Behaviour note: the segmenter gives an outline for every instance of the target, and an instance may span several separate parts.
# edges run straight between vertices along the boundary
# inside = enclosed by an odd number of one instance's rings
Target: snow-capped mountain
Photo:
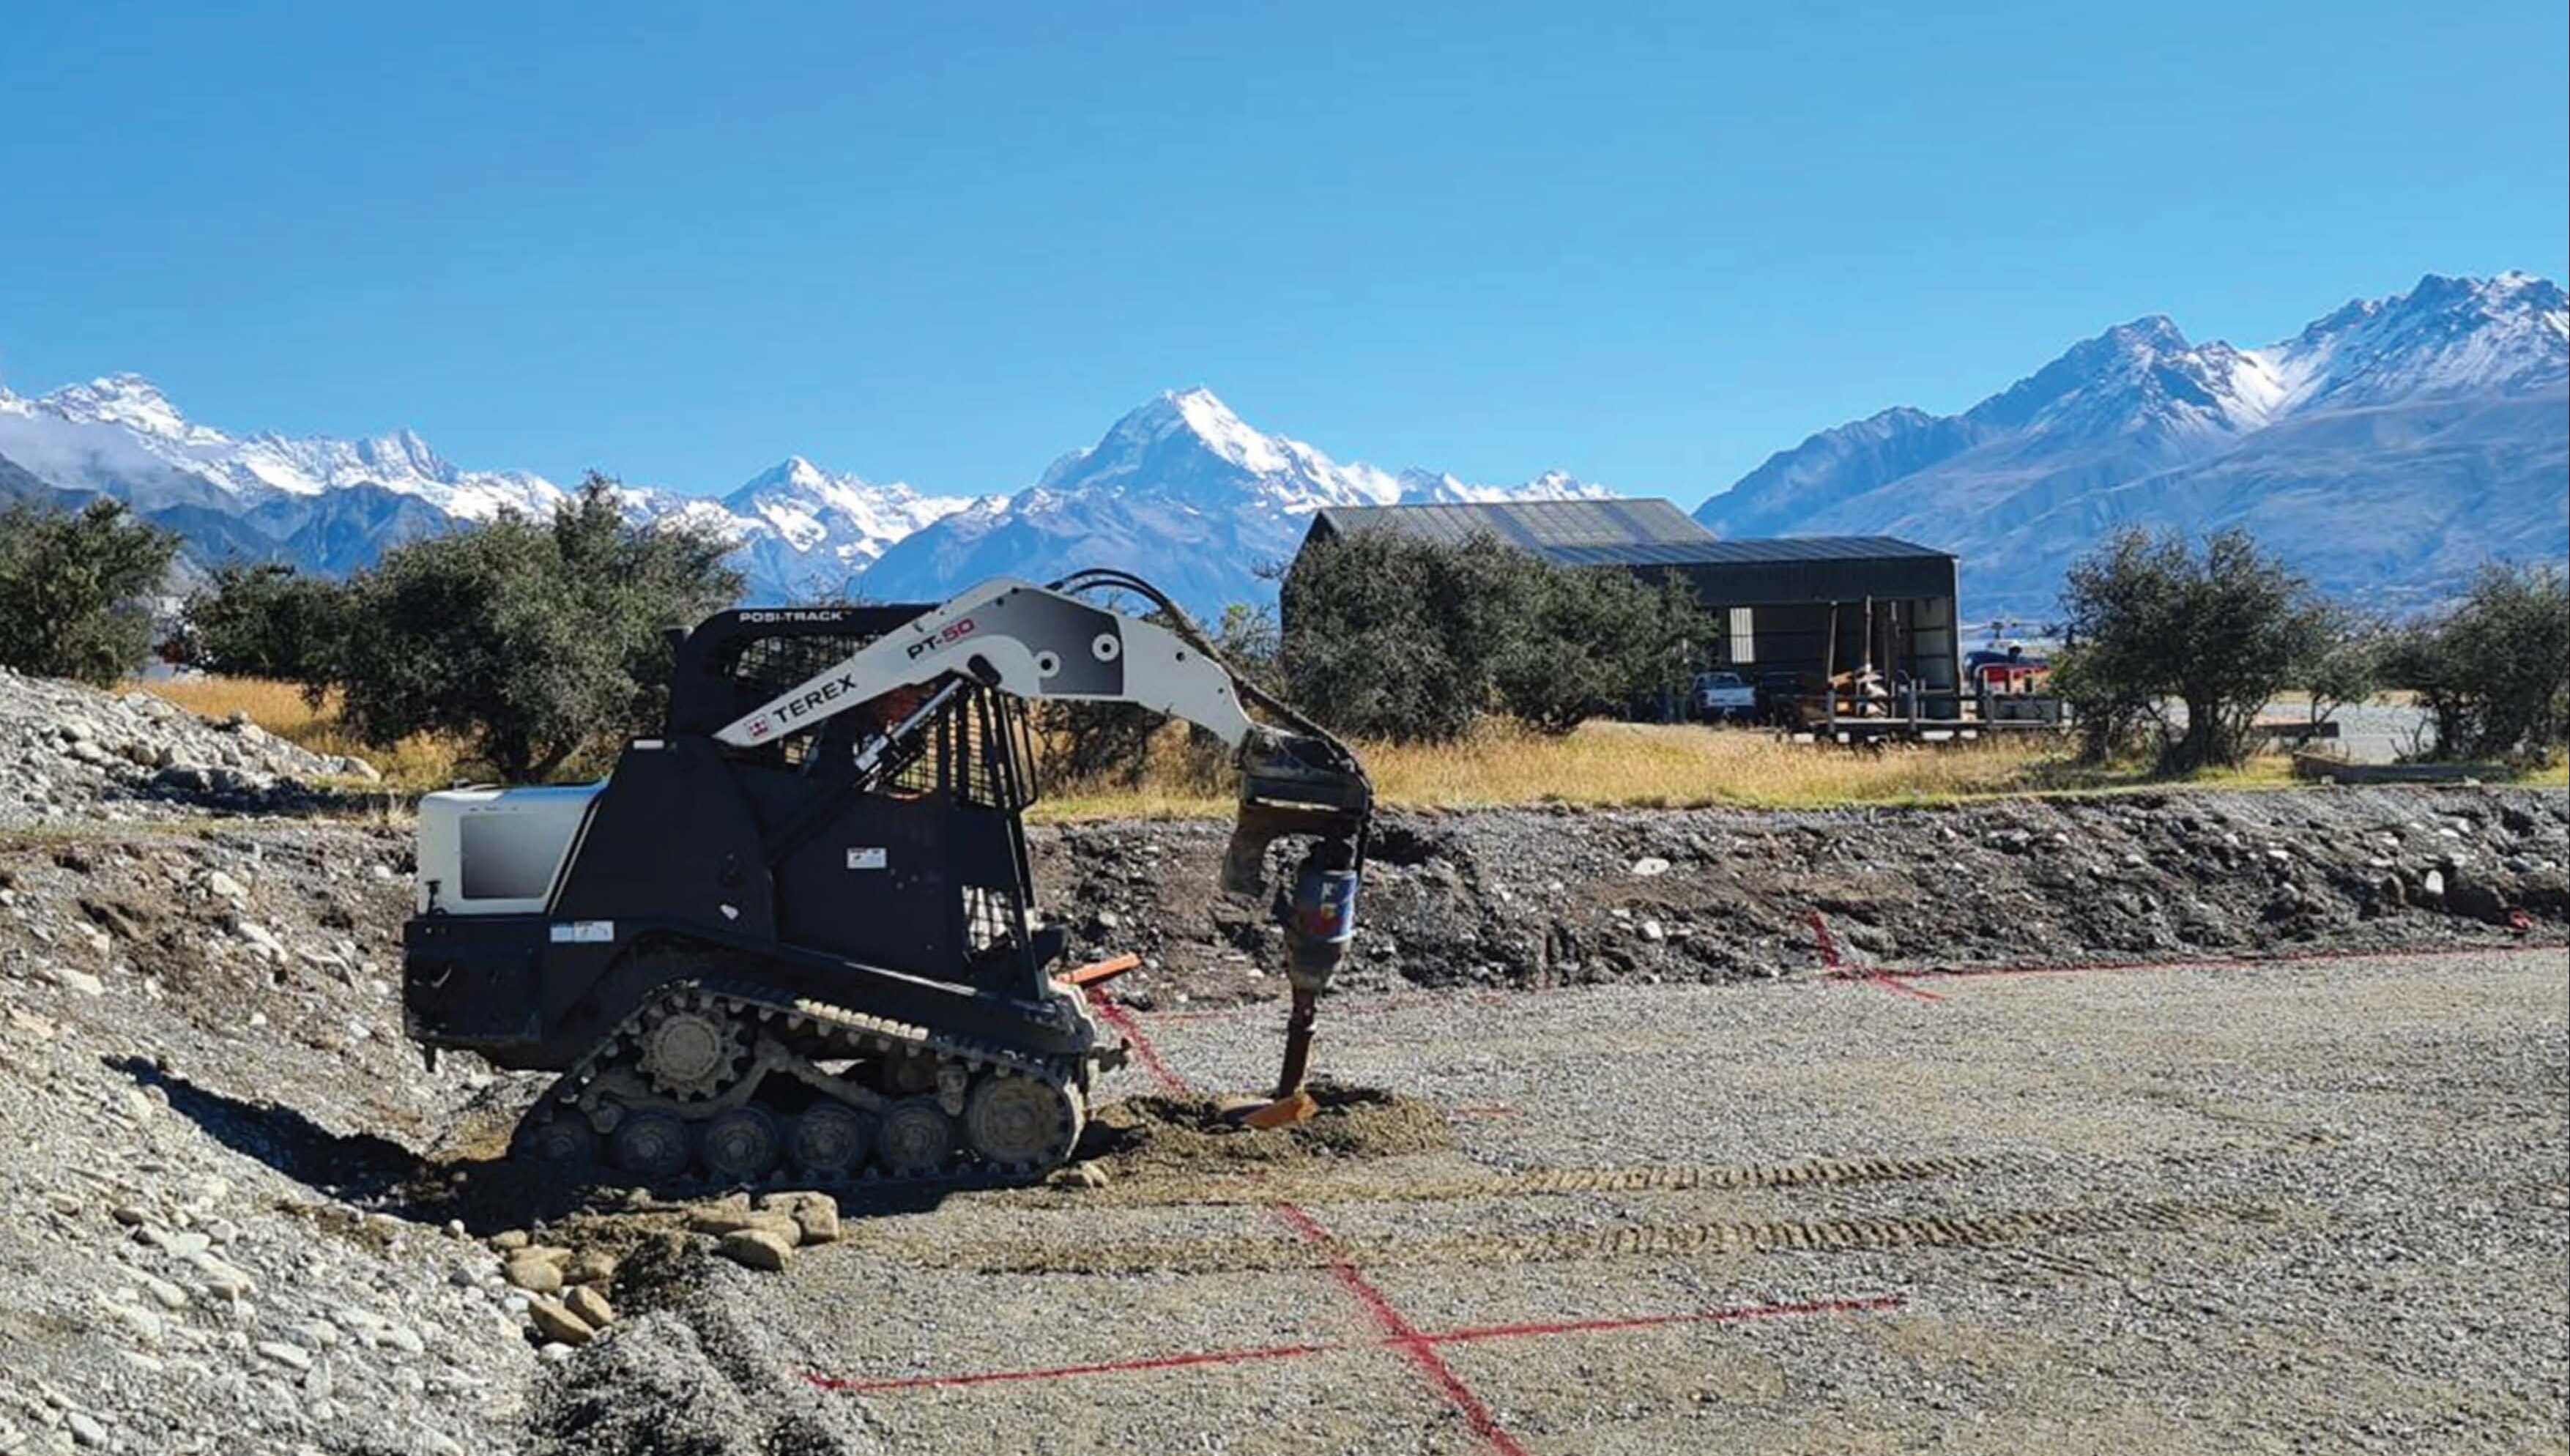
[[[559,487],[526,472],[463,471],[441,458],[410,430],[359,441],[258,434],[242,440],[186,419],[149,380],[123,373],[22,401],[0,389],[0,451],[34,473],[71,489],[87,485],[126,497],[141,510],[179,499],[199,504],[257,503],[278,496],[316,498],[343,487],[362,485],[417,498],[444,516],[483,521],[506,509],[542,513],[565,498]]]
[[[923,495],[905,483],[873,484],[853,475],[828,472],[797,455],[751,478],[719,502],[736,524],[743,544],[737,563],[753,583],[758,601],[788,601],[847,595],[855,578],[867,571],[892,545],[931,523],[976,504],[971,498]]]
[[[1363,463],[1340,464],[1307,443],[1255,430],[1209,391],[1201,387],[1164,393],[1123,416],[1093,446],[1062,456],[1029,489],[946,516],[894,545],[862,581],[866,596],[887,600],[931,600],[985,578],[1005,574],[1042,582],[1087,566],[1116,566],[1137,572],[1208,621],[1230,602],[1270,603],[1277,587],[1261,571],[1290,560],[1314,512],[1324,506],[1601,496],[1609,493],[1556,470],[1511,487],[1470,485],[1450,475],[1411,469],[1397,474]]]
[[[2065,563],[2106,531],[2129,522],[2201,532],[2242,524],[2333,591],[2384,599],[2434,599],[2486,557],[2562,560],[2570,545],[2570,313],[2559,285],[2517,272],[2486,279],[2426,276],[2406,295],[2353,302],[2265,349],[2192,342],[2165,316],[2135,320],[2080,343],[2018,383],[1951,417],[1902,407],[1816,435],[1770,459],[1696,513],[1721,535],[1895,534],[1958,552],[1970,611],[2043,613],[2051,607]]]
[[[635,520],[694,520],[730,534],[752,604],[846,597],[935,600],[995,574],[1047,580],[1082,566],[1115,565],[1142,572],[1192,609],[1212,615],[1232,601],[1272,601],[1275,588],[1256,569],[1290,558],[1312,512],[1325,505],[1605,495],[1559,470],[1517,486],[1471,485],[1449,474],[1338,463],[1308,444],[1251,428],[1208,390],[1169,391],[1125,415],[1094,446],[1063,456],[1030,487],[1011,496],[942,496],[828,471],[794,455],[717,499],[653,487],[624,487],[620,502]],[[280,561],[333,574],[365,566],[390,546],[512,510],[542,516],[569,497],[564,488],[529,472],[459,470],[409,430],[360,441],[258,434],[240,438],[190,420],[145,378],[123,374],[28,399],[0,390],[0,498],[47,493],[66,503],[105,492],[182,534],[198,567],[231,559]]]
[[[182,533],[198,566],[229,559],[282,560],[307,570],[336,573],[369,564],[389,546],[512,510],[541,517],[570,498],[565,488],[530,472],[459,470],[410,430],[358,441],[264,433],[239,438],[188,419],[148,380],[127,373],[23,399],[0,388],[0,465],[3,496],[48,491],[69,500],[103,492],[126,500],[142,514]],[[654,488],[627,488],[624,508],[638,519],[686,518],[711,524],[734,537],[752,601],[837,596],[893,541],[972,501],[923,495],[904,484],[873,485],[854,475],[832,474],[795,455],[718,500]]]

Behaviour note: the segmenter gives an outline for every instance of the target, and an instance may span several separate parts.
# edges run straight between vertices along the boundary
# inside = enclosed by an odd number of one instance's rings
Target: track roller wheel
[[[788,1140],[788,1153],[797,1171],[816,1179],[834,1180],[846,1178],[860,1168],[875,1145],[875,1119],[850,1107],[832,1103],[815,1105],[795,1119]]]
[[[878,1150],[885,1167],[896,1176],[917,1176],[937,1172],[948,1162],[954,1147],[953,1123],[932,1095],[903,1099],[886,1110],[878,1134]]]
[[[528,1126],[521,1132],[518,1142],[518,1155],[553,1170],[565,1173],[589,1169],[597,1161],[600,1139],[585,1118],[575,1115],[553,1117]]]
[[[776,1166],[784,1143],[775,1117],[763,1109],[743,1106],[719,1114],[704,1125],[699,1146],[699,1157],[709,1175],[723,1182],[752,1182],[764,1176]]]
[[[1077,1089],[1053,1079],[1014,1072],[998,1072],[981,1079],[971,1090],[964,1115],[965,1132],[972,1147],[992,1164],[1011,1171],[1028,1172],[1054,1167],[1067,1160],[1076,1145],[1085,1117]]]
[[[610,1140],[616,1163],[623,1170],[644,1180],[672,1178],[684,1172],[689,1162],[690,1142],[685,1124],[676,1116],[659,1110],[629,1113],[618,1125]]]

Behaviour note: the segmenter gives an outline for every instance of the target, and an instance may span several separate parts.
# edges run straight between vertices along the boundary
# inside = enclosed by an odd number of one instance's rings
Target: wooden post
[[[1861,627],[1861,659],[1858,671],[1860,679],[1867,674],[1880,672],[1874,654],[1876,614],[1873,597],[1869,594],[1863,600],[1863,621]],[[1851,701],[1857,717],[1872,717],[1871,702],[1863,696],[1865,686],[1861,681],[1852,685],[1856,690]]]
[[[1829,604],[1826,619],[1824,669],[1823,673],[1826,723],[1832,737],[1836,736],[1837,691],[1835,680],[1835,652],[1839,605],[1834,601]]]

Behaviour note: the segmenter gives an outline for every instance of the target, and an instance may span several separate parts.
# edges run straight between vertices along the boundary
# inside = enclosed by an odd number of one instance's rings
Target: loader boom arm
[[[1022,580],[999,578],[982,584],[891,632],[720,729],[715,737],[733,746],[754,746],[797,731],[900,688],[926,686],[953,674],[1023,699],[1130,703],[1196,724],[1238,751],[1257,731],[1228,669],[1165,628]]]

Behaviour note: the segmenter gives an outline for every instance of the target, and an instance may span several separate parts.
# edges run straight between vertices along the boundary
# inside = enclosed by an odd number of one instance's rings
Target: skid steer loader
[[[437,791],[419,806],[415,915],[405,924],[405,1028],[425,1049],[466,1048],[505,1068],[561,1073],[518,1128],[515,1151],[577,1178],[654,1186],[1027,1178],[1065,1162],[1078,1143],[1093,1071],[1121,1059],[1078,989],[1054,976],[1068,937],[1035,911],[1021,815],[1036,795],[1025,705],[1033,700],[1134,704],[1204,727],[1229,744],[1242,775],[1239,813],[1221,873],[1226,893],[1270,897],[1282,919],[1293,998],[1284,1067],[1268,1122],[1310,1108],[1301,1090],[1316,1000],[1348,948],[1372,809],[1370,782],[1344,743],[1230,672],[1167,598],[1125,573],[1092,570],[1047,586],[1001,578],[936,607],[856,606],[722,612],[675,639],[664,727],[625,745],[610,777],[594,785]],[[1111,592],[1160,606],[1169,628],[1093,600]],[[1300,853],[1282,893],[1269,886],[1270,847]]]

